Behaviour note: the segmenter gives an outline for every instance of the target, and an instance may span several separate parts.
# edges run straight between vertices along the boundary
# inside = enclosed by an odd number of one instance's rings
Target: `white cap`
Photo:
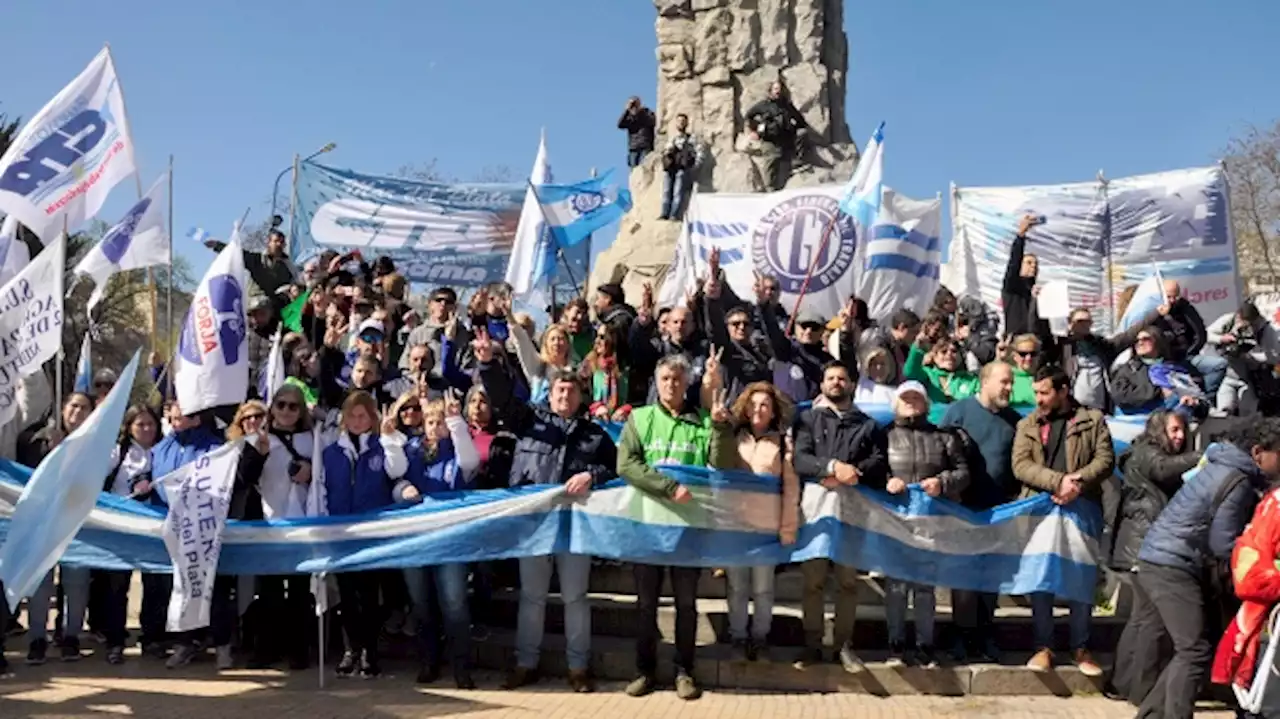
[[[385,336],[386,332],[383,323],[376,319],[371,318],[363,320],[358,327],[357,336],[363,333],[367,330],[375,330]]]
[[[926,399],[929,397],[925,387],[920,382],[913,380],[909,380],[899,385],[896,389],[893,396],[896,400],[908,393],[914,392],[919,394]]]

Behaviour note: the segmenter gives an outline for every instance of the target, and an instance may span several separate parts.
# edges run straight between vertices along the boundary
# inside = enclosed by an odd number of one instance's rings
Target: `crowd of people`
[[[832,319],[801,306],[792,318],[779,304],[778,282],[761,276],[745,299],[725,283],[715,251],[700,287],[677,306],[658,308],[648,286],[637,309],[611,284],[555,309],[547,328],[514,310],[509,286],[481,287],[463,304],[454,288],[436,288],[416,307],[392,261],[329,251],[295,268],[277,231],[263,252],[245,252],[255,296],[248,309],[251,388],[266,369],[272,338],[281,330],[287,381],[264,401],[254,389],[240,405],[189,413],[173,401],[129,408],[103,491],[164,506],[154,481],[227,442],[244,439],[229,515],[233,520],[307,517],[306,492],[321,457],[329,516],[358,514],[473,489],[555,484],[578,496],[619,478],[660,502],[696,502],[690,490],[658,468],[668,464],[733,469],[780,477],[778,541],[796,543],[803,481],[840,493],[860,486],[900,495],[912,487],[977,511],[1042,493],[1061,505],[1090,501],[1104,510],[1111,538],[1103,562],[1131,585],[1137,598],[1110,682],[1116,694],[1142,706],[1144,716],[1188,716],[1212,655],[1212,635],[1200,609],[1231,599],[1230,572],[1205,571],[1228,561],[1265,488],[1280,475],[1280,422],[1259,414],[1258,367],[1275,360],[1275,333],[1250,304],[1207,327],[1171,282],[1166,302],[1122,334],[1094,335],[1088,309],[1074,310],[1066,336],[1054,337],[1036,310],[1038,260],[1024,249],[1036,217],[1026,217],[1018,230],[1004,284],[1003,323],[977,301],[940,289],[923,318],[905,308],[876,323],[856,296]],[[453,563],[406,570],[339,572],[336,618],[344,643],[338,675],[380,675],[379,637],[390,625],[416,627],[422,683],[436,681],[447,662],[458,688],[473,688],[470,644],[482,634],[494,567]],[[151,573],[142,577],[142,653],[178,668],[213,650],[219,670],[234,667],[238,645],[248,666],[305,668],[311,660],[311,588],[308,575],[256,577],[253,622],[240,621],[237,578],[217,576],[209,629],[174,636],[164,629],[172,578]],[[520,559],[516,649],[504,687],[515,688],[537,681],[549,589],[555,573],[563,602],[569,684],[576,692],[590,692],[591,612],[586,600],[592,557],[569,553]],[[934,629],[934,590],[888,573],[885,588],[891,666],[1001,661],[994,628],[995,594],[952,590],[957,633],[943,644]],[[107,662],[123,663],[130,573],[65,568],[52,572],[28,603],[27,663],[42,664],[48,654],[47,613],[58,597],[61,659],[78,660],[83,623],[105,636]],[[635,678],[625,692],[638,697],[657,688],[659,592],[668,577],[675,600],[675,689],[684,700],[700,696],[694,677],[698,568],[634,564],[639,617]],[[859,568],[814,559],[803,563],[804,665],[832,660],[852,674],[866,669],[853,643],[859,587]],[[775,566],[728,569],[729,635],[735,660],[768,659]],[[21,435],[16,459],[32,467],[87,418],[115,380],[103,373],[88,394],[70,393],[55,416]],[[1091,603],[1072,602],[1069,609],[1068,658],[1086,677],[1106,674],[1090,653]],[[1054,596],[1030,596],[1036,650],[1027,667],[1045,673],[1055,665]],[[1106,419],[1113,412],[1150,413],[1145,432],[1117,459]],[[835,573],[835,647],[823,647],[827,579]],[[1196,450],[1191,429],[1214,418],[1225,426],[1203,453]],[[893,421],[883,426],[863,410],[889,406]],[[158,390],[166,388],[164,358],[152,357]],[[622,423],[616,443],[601,424]]]

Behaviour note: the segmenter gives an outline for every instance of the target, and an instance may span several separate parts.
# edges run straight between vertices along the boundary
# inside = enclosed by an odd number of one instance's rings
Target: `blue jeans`
[[[436,621],[436,603],[444,624],[444,632],[451,644],[451,663],[456,673],[470,667],[470,616],[467,593],[468,567],[467,563],[451,563],[422,568],[408,568],[403,571],[411,602],[418,619],[418,635],[420,662],[435,665],[440,663],[441,653],[440,646],[441,628]]]
[[[1054,596],[1049,593],[1035,593],[1031,595],[1033,627],[1035,646],[1040,649],[1053,647],[1054,622],[1053,620]],[[1074,651],[1087,648],[1090,632],[1092,604],[1082,602],[1069,602],[1069,620],[1070,650]]]
[[[665,171],[663,175],[663,196],[660,216],[664,219],[678,219],[683,216],[684,202],[687,185],[688,171],[681,169],[672,171]]]
[[[649,150],[631,150],[629,149],[627,153],[627,167],[632,168],[639,166],[642,162],[644,158],[649,152]]]
[[[1204,377],[1206,394],[1211,400],[1215,399],[1228,371],[1228,360],[1218,355],[1200,354],[1189,358],[1189,363]]]
[[[521,558],[519,562],[521,583],[516,644],[516,666],[527,669],[537,669],[545,624],[545,609],[553,568],[558,572],[561,597],[564,607],[567,664],[570,670],[588,670],[591,647],[591,611],[586,598],[590,576],[591,556],[562,553],[554,555]]]
[[[58,580],[62,583],[66,609],[63,626],[64,639],[78,638],[83,626],[88,602],[90,575],[89,568],[79,568],[61,567]],[[51,569],[30,598],[28,609],[28,629],[26,638],[29,644],[39,640],[47,640],[47,628],[49,607],[55,592],[54,573]]]
[[[730,637],[735,641],[746,640],[748,631],[748,602],[753,600],[755,612],[751,620],[751,638],[759,644],[765,643],[771,628],[775,581],[775,566],[730,567],[726,571],[728,586],[728,613]]]
[[[905,625],[908,599],[908,594],[913,596],[914,619],[916,634],[916,645],[920,647],[933,646],[936,603],[936,596],[934,587],[889,579],[886,584],[885,608],[890,645],[900,645],[905,643],[906,629]]]

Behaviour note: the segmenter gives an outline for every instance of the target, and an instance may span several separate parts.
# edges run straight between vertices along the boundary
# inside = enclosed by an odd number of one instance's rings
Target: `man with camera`
[[[626,131],[628,136],[628,144],[627,167],[632,168],[639,166],[645,156],[654,149],[656,119],[652,111],[643,105],[638,96],[631,96],[618,123],[618,128]]]
[[[663,165],[664,175],[662,204],[660,220],[680,220],[684,213],[688,189],[691,185],[696,172],[703,162],[705,151],[698,139],[688,132],[689,118],[682,113],[676,116],[675,128],[663,151]]]
[[[1236,312],[1223,315],[1206,328],[1207,343],[1214,346],[1227,363],[1226,375],[1216,394],[1217,408],[1228,413],[1248,414],[1257,411],[1259,399],[1276,394],[1277,384],[1273,369],[1280,361],[1280,337],[1251,301],[1245,301]]]
[[[759,170],[767,190],[774,191],[783,189],[803,154],[808,128],[807,122],[788,97],[785,86],[779,80],[771,84],[768,98],[749,108],[745,117],[750,139],[758,144],[757,153],[760,157],[761,165]]]

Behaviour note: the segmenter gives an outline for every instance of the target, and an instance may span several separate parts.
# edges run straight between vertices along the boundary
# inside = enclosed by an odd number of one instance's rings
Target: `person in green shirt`
[[[1015,336],[1010,344],[1008,361],[1013,367],[1013,386],[1010,405],[1016,407],[1034,407],[1036,403],[1034,387],[1034,376],[1039,366],[1042,348],[1038,335],[1028,333]]]
[[[592,350],[596,335],[593,331],[589,321],[589,309],[585,300],[579,297],[571,300],[565,305],[560,318],[560,323],[566,330],[569,336],[571,361],[576,365],[582,362]]]
[[[725,391],[715,392],[711,410],[689,406],[686,400],[693,369],[683,355],[668,355],[658,362],[654,376],[659,402],[633,410],[624,427],[618,449],[617,471],[623,480],[656,500],[685,504],[694,500],[689,488],[655,468],[664,464],[722,468],[731,467],[736,450]],[[626,694],[635,697],[647,695],[656,688],[658,633],[657,617],[658,599],[664,576],[669,571],[676,609],[676,689],[678,698],[691,701],[701,695],[692,675],[696,645],[696,593],[700,569],[696,567],[673,567],[636,563],[634,569],[639,613],[639,635],[637,639],[637,678],[626,687]],[[711,377],[719,373],[719,354],[714,348],[705,366],[705,376]]]
[[[945,337],[935,343],[929,351],[925,352],[918,342],[912,345],[904,365],[904,375],[907,380],[915,380],[924,385],[931,404],[930,421],[939,421],[949,403],[977,395],[980,383],[979,377],[965,369],[959,345],[951,338]]]

